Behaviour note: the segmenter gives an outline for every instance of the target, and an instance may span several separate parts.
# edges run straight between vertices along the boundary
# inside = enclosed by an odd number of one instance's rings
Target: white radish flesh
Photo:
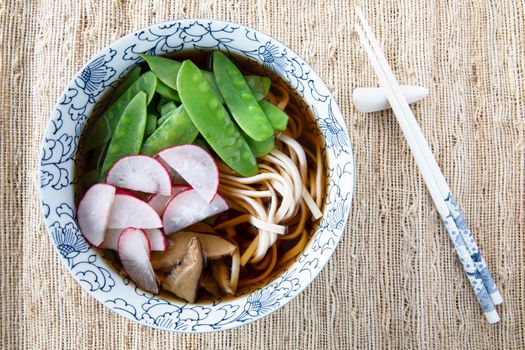
[[[162,150],[158,155],[187,182],[189,183],[198,194],[202,196],[207,203],[211,203],[217,191],[219,182],[219,173],[217,165],[213,157],[207,151],[200,147],[195,145],[181,145]]]
[[[158,228],[162,227],[162,222],[159,216],[155,210],[145,202],[133,196],[124,194],[117,194],[115,197],[109,218],[107,228],[124,228],[128,227],[143,228]]]
[[[120,235],[123,230],[121,229],[107,229],[105,234],[105,238],[103,243],[101,244],[101,248],[107,249],[114,250],[116,251],[118,246],[118,240]]]
[[[177,194],[185,190],[190,189],[190,187],[185,185],[177,185],[173,186],[171,191],[171,195],[165,196],[167,195],[156,194],[149,198],[148,203],[159,215],[162,215],[166,206],[167,202]]]
[[[167,235],[178,231],[188,226],[224,211],[230,208],[221,195],[217,194],[211,203],[207,203],[196,191],[197,190],[190,189],[177,194],[167,205],[163,215],[164,230]]]
[[[107,228],[112,206],[114,202],[116,188],[114,186],[106,184],[95,184],[86,192],[79,204],[77,214],[78,222],[81,232],[87,241],[95,246],[99,246],[104,240],[104,236]]]
[[[147,291],[156,294],[158,293],[158,287],[155,275],[149,259],[150,257],[150,243],[144,230],[128,227],[120,235],[118,242],[118,252],[121,263],[129,276],[138,286]]]
[[[171,177],[172,185],[187,185],[187,182],[173,169],[169,166],[170,165],[157,155],[155,158],[156,159],[167,169],[170,176]]]
[[[145,229],[146,234],[150,242],[150,246],[152,251],[163,251],[167,250],[168,246],[168,242],[166,237],[161,229],[156,228],[152,229]],[[118,242],[122,229],[108,229],[105,234],[105,238],[103,242],[100,247],[106,249],[114,250],[116,251],[118,247]]]
[[[108,173],[107,182],[115,186],[142,192],[149,193],[156,193],[165,195],[169,195],[171,191],[171,180],[167,169],[158,161],[152,157],[140,155],[130,156],[121,159],[115,163]]]
[[[162,231],[161,229],[156,228],[154,229],[145,229],[146,234],[150,242],[151,250],[154,251],[164,251],[168,249],[168,241],[165,235]]]

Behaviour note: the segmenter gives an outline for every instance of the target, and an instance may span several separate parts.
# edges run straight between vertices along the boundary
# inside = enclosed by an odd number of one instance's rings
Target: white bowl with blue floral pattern
[[[187,332],[204,332],[230,329],[256,320],[271,313],[287,303],[311,283],[332,255],[343,233],[350,210],[354,187],[354,162],[350,141],[344,119],[331,93],[313,69],[291,49],[262,32],[233,23],[215,20],[192,20],[188,19],[161,23],[130,34],[113,43],[101,51],[75,76],[59,99],[44,134],[40,161],[40,193],[44,220],[54,246],[63,263],[82,287],[111,310],[141,324],[165,330]],[[317,127],[325,141],[329,178],[328,192],[321,222],[304,250],[287,269],[278,270],[267,283],[255,286],[242,296],[205,303],[191,304],[150,294],[136,287],[133,282],[119,275],[111,262],[90,246],[80,234],[75,217],[75,164],[80,136],[88,118],[106,93],[110,93],[120,80],[139,60],[138,54],[144,52],[157,55],[164,55],[186,50],[218,50],[246,57],[274,72],[293,89],[315,116]]]

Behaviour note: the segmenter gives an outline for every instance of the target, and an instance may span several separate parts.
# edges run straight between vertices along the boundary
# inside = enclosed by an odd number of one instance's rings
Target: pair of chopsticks
[[[497,323],[500,318],[494,306],[503,303],[503,299],[469,229],[460,210],[452,196],[451,191],[439,167],[406,99],[401,90],[400,86],[391,69],[377,40],[360,8],[356,6],[356,10],[360,23],[356,23],[355,27],[362,45],[366,52],[404,135],[432,198],[441,217],[446,230],[452,242],[478,300],[489,323]]]

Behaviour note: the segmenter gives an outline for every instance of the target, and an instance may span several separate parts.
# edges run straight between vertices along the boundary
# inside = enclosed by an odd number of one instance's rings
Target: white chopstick
[[[404,115],[428,164],[439,189],[442,198],[449,209],[471,256],[490,296],[495,305],[503,304],[503,299],[495,284],[494,280],[470,230],[466,224],[462,213],[452,196],[450,188],[444,177],[430,148],[410,108],[405,96],[401,91],[400,87],[380,47],[377,40],[360,8],[355,9],[363,25],[364,30],[370,41],[380,63],[391,86],[395,88],[395,92],[399,102],[403,110]]]
[[[479,251],[475,244],[466,245],[465,238],[469,244],[474,241],[469,230],[465,227],[463,218],[452,198],[447,184],[438,166],[407,102],[400,89],[399,85],[386,60],[378,43],[360,9],[355,9],[365,29],[367,38],[360,25],[356,23],[356,30],[379,79],[404,135],[415,158],[424,180],[458,254],[472,286],[487,318],[490,323],[499,322],[499,317],[494,307],[494,303],[485,285],[484,277],[488,274],[490,278],[487,284],[494,287],[496,292],[492,293],[496,302],[501,297],[485,264],[480,270],[484,272],[484,276],[477,270],[480,266]],[[473,253],[478,258],[475,264],[472,258]]]

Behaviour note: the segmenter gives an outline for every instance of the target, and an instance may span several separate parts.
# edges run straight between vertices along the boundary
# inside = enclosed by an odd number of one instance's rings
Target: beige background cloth
[[[3,349],[245,349],[452,348],[524,348],[525,338],[525,12],[522,0],[438,0],[361,1],[362,5],[401,83],[427,86],[431,94],[413,109],[444,173],[462,208],[506,301],[498,310],[503,321],[497,326],[487,325],[398,127],[390,112],[365,115],[357,112],[350,101],[353,88],[379,84],[352,28],[354,18],[353,1],[194,1],[30,1],[0,0],[1,69],[0,74],[1,126],[1,343]],[[37,167],[41,136],[56,100],[72,76],[97,52],[122,35],[157,22],[184,17],[226,19],[263,30],[295,50],[315,68],[333,92],[345,116],[350,133],[356,161],[356,190],[347,230],[332,259],[312,285],[285,307],[260,321],[230,331],[199,335],[170,333],[147,328],[117,316],[80,288],[59,260],[42,223],[38,197]]]

